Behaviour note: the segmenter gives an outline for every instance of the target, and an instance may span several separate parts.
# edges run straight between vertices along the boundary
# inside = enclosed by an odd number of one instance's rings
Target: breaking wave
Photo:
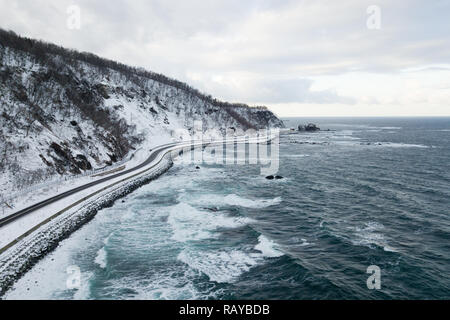
[[[193,199],[189,199],[189,203],[200,205],[212,205],[220,207],[227,206],[238,206],[248,208],[256,208],[254,209],[262,208],[266,208],[272,206],[278,205],[282,202],[282,198],[278,197],[270,199],[255,199],[255,200],[242,197],[235,194],[230,194],[225,196],[216,194],[205,194],[207,195],[202,195]]]
[[[219,234],[214,232],[218,229],[223,228],[237,228],[245,225],[251,222],[251,219],[242,217],[231,217],[221,213],[209,212],[206,210],[199,210],[186,203],[181,203],[170,208],[168,222],[171,226],[173,231],[172,239],[182,242],[212,238],[216,237]]]

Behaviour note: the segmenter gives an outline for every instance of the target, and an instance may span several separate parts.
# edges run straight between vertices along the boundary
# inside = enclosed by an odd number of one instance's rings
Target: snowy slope
[[[9,194],[25,189],[31,185],[64,176],[81,174],[95,169],[113,165],[138,149],[147,148],[170,141],[175,129],[192,130],[194,121],[200,119],[203,123],[203,130],[223,131],[229,128],[241,129],[273,127],[283,127],[282,121],[264,107],[252,108],[245,105],[234,105],[218,101],[178,81],[143,70],[129,67],[88,54],[80,53],[37,41],[23,38],[0,29],[0,194],[3,199]]]

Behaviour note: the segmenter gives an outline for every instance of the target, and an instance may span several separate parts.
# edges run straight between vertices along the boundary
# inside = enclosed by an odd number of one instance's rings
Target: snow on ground
[[[12,195],[7,195],[8,201],[8,205],[1,203],[0,219],[34,204],[49,198],[55,195],[106,177],[117,172],[113,170],[124,167],[121,171],[127,170],[136,166],[145,161],[149,155],[149,151],[159,145],[165,144],[173,142],[170,136],[161,132],[157,139],[150,141],[146,140],[142,143],[140,148],[126,158],[125,162],[121,162],[115,165],[105,168],[105,171],[94,171],[88,175],[70,177],[66,176],[62,178],[52,180],[24,190],[13,195],[13,198],[8,198]]]
[[[41,208],[32,213],[20,218],[9,224],[0,228],[1,237],[0,238],[0,248],[8,244],[24,233],[61,210],[97,191],[130,177],[140,172],[150,168],[163,157],[159,156],[152,162],[143,168],[140,169],[136,172],[132,172],[127,174],[110,180],[92,187],[91,187]],[[40,194],[37,198],[42,200],[49,197]],[[82,185],[84,181],[77,181],[77,185]],[[76,185],[72,185],[67,189],[72,189]],[[91,181],[90,177],[86,177],[87,181]],[[74,208],[84,205],[82,203]],[[149,154],[148,152],[146,159]],[[56,193],[51,195],[56,195]]]

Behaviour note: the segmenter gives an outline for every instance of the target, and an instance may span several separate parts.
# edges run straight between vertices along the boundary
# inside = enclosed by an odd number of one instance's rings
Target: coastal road
[[[171,143],[159,146],[152,150],[148,158],[142,163],[132,168],[86,184],[72,189],[54,196],[30,206],[8,216],[0,219],[0,228],[1,228],[13,222],[18,219],[34,212],[35,211],[55,202],[68,197],[74,194],[94,186],[138,170],[152,163],[160,154],[165,152],[169,149],[178,146],[181,148],[190,146],[195,147],[205,146],[210,144],[227,143],[235,142],[238,143],[246,142],[246,137],[236,137],[236,139],[231,140],[219,141],[203,142],[199,143],[199,141]]]
[[[105,182],[127,174],[138,170],[146,166],[155,160],[160,154],[164,152],[168,149],[178,145],[182,146],[187,144],[185,143],[170,143],[157,147],[155,150],[151,151],[150,156],[142,163],[137,166],[122,172],[97,180],[78,187],[72,189],[54,196],[30,206],[10,215],[4,218],[0,219],[0,228],[9,224],[20,218],[25,216],[35,211],[55,202],[86,189]]]

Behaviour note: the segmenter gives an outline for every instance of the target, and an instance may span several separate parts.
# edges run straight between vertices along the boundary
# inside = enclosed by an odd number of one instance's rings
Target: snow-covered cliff
[[[263,107],[252,107],[221,102],[203,94],[185,84],[158,74],[127,66],[86,53],[81,53],[38,41],[24,38],[0,29],[0,152],[1,194],[6,194],[59,175],[76,175],[97,168],[108,166],[122,159],[140,147],[154,145],[168,140],[174,129],[192,129],[195,120],[201,120],[205,130],[210,129],[224,130],[228,128],[256,129],[268,127],[282,127],[283,123],[271,112]]]

